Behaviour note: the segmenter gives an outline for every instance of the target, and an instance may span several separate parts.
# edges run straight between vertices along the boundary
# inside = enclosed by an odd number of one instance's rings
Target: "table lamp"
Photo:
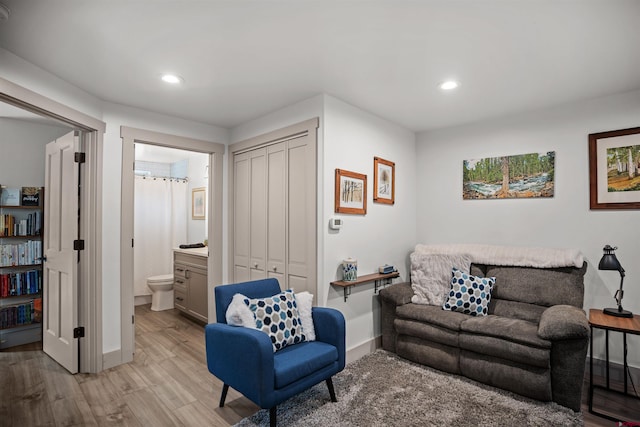
[[[617,308],[607,308],[603,309],[604,314],[610,315],[618,317],[632,318],[633,316],[632,312],[623,309],[621,304],[623,297],[623,283],[625,275],[625,271],[619,262],[614,252],[618,247],[612,247],[608,244],[603,248],[604,254],[599,263],[598,268],[600,270],[615,270],[619,272],[621,276],[620,287],[616,292],[614,297],[618,306]]]

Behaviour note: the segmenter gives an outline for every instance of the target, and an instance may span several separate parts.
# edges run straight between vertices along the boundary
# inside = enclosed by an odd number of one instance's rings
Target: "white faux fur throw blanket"
[[[578,249],[566,249],[486,245],[482,244],[445,244],[431,245],[417,244],[415,248],[416,253],[433,254],[469,254],[472,258],[472,262],[480,264],[545,268],[563,267],[572,266],[579,268],[583,266],[583,256]]]

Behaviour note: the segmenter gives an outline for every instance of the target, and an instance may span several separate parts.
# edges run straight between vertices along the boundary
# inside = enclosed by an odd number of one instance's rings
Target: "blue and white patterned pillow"
[[[254,314],[256,321],[256,329],[260,330],[269,335],[272,343],[274,352],[282,349],[288,345],[296,344],[306,340],[299,314],[293,290],[285,290],[285,291],[270,297],[259,299],[254,299],[246,298],[244,301]]]
[[[473,276],[453,267],[450,292],[443,305],[443,309],[447,310],[460,312],[474,316],[486,316],[488,312],[488,306],[491,298],[491,294],[495,281],[495,277],[484,278]]]

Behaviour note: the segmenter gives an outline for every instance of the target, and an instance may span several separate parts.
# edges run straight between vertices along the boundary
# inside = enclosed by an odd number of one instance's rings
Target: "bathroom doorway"
[[[194,227],[206,230],[203,235],[208,241],[208,246],[204,250],[202,256],[190,258],[191,253],[181,254],[181,262],[189,264],[187,269],[183,272],[178,271],[177,267],[173,269],[174,277],[183,274],[180,280],[188,281],[183,289],[179,289],[174,285],[174,293],[181,298],[193,296],[195,311],[202,315],[201,321],[215,321],[215,307],[213,303],[213,287],[222,283],[222,175],[225,146],[218,143],[122,126],[120,132],[122,148],[121,259],[121,274],[120,289],[122,312],[120,329],[122,340],[122,349],[105,355],[105,368],[132,361],[135,347],[134,265],[137,261],[134,252],[136,242],[134,233],[135,167],[135,146],[172,148],[205,155],[207,162],[201,164],[191,176],[187,176],[190,187],[187,193],[188,217]],[[204,301],[208,303],[203,312],[201,305],[196,303]],[[193,285],[197,288],[192,291],[189,285]],[[166,233],[166,229],[155,231]],[[173,267],[173,261],[167,265]],[[182,307],[184,312],[189,307]],[[192,211],[196,208],[195,216]],[[201,186],[198,181],[204,182]],[[192,243],[187,240],[185,244]]]
[[[148,278],[160,276],[168,277],[173,275],[174,250],[182,246],[204,246],[208,243],[206,203],[200,205],[191,202],[204,202],[208,193],[208,173],[209,167],[207,154],[166,147],[161,147],[137,142],[134,147],[135,156],[134,171],[134,305],[151,304],[153,291],[147,284]],[[172,306],[173,298],[170,298],[162,307]],[[172,293],[166,290],[167,297]],[[161,308],[153,306],[154,311]]]

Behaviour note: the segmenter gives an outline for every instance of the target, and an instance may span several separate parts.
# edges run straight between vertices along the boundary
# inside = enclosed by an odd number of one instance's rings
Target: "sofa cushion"
[[[495,277],[490,277],[486,278],[473,276],[456,268],[453,268],[449,295],[443,305],[443,309],[453,311],[460,312],[474,316],[486,316],[488,312],[488,306],[491,299],[491,294],[492,288],[495,282]]]
[[[447,328],[445,328],[431,324],[408,319],[396,318],[394,322],[394,326],[398,334],[412,336],[420,338],[429,341],[437,342],[443,344],[456,347],[460,344],[458,338],[460,332]]]
[[[319,341],[306,342],[293,346],[289,346],[277,352],[274,356],[275,388],[278,389],[282,388],[323,368],[338,360],[338,352],[335,346]]]
[[[471,263],[471,256],[464,254],[454,254],[450,255],[440,254],[422,254],[414,252],[410,255],[411,263],[411,285],[414,291],[412,302],[418,304],[424,304],[441,305],[445,299],[450,288],[450,282],[453,268],[457,268],[464,271],[469,271]]]
[[[528,321],[537,324],[540,320],[541,315],[547,308],[547,307],[534,304],[525,303],[517,301],[512,301],[495,298],[495,294],[494,292],[489,307],[489,314]]]
[[[462,332],[494,337],[543,349],[551,349],[551,342],[540,338],[537,333],[538,327],[535,323],[493,315],[483,317],[468,317],[460,326]]]
[[[526,365],[530,365],[547,369],[550,367],[550,349],[545,349],[511,341],[510,340],[489,336],[461,332],[458,338],[460,348],[474,352],[512,361]]]
[[[584,289],[583,280],[586,269],[586,262],[581,269],[572,267],[560,268],[540,268],[493,266],[488,266],[486,275],[496,277],[496,283],[493,290],[493,298],[522,302],[546,306],[561,304],[573,305],[581,308],[583,304],[583,295]]]
[[[415,320],[421,322],[425,322],[455,331],[459,331],[461,323],[469,318],[469,316],[455,312],[447,312],[443,311],[441,306],[426,305],[422,305],[410,303],[396,308],[396,315],[400,318]]]

